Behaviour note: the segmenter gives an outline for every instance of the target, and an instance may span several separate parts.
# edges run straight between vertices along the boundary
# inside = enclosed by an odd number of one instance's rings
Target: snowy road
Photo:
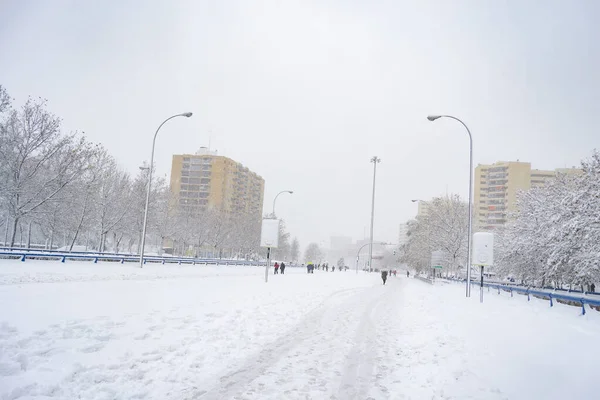
[[[591,312],[582,317],[576,307],[558,305],[550,309],[545,301],[489,293],[483,306],[476,297],[466,300],[461,285],[449,284],[435,286],[403,277],[391,278],[384,287],[376,274],[316,271],[314,275],[289,268],[284,276],[272,276],[268,285],[262,281],[262,268],[234,267],[151,266],[143,270],[120,265],[0,262],[0,399],[307,399],[461,399],[596,398],[595,372],[600,353],[600,313]]]

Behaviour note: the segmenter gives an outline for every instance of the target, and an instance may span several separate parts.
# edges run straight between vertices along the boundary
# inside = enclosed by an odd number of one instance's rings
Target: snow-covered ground
[[[480,304],[476,289],[471,299],[465,299],[463,285],[439,283],[433,286],[413,278],[392,277],[384,287],[376,274],[316,271],[310,275],[304,270],[288,268],[285,275],[271,276],[268,284],[263,283],[263,267],[149,266],[142,270],[130,265],[27,261],[0,261],[0,399],[360,399],[564,399],[592,399],[598,397],[597,369],[600,358],[600,313],[593,311],[582,317],[579,308],[558,304],[550,308],[547,301],[487,292],[484,305]]]

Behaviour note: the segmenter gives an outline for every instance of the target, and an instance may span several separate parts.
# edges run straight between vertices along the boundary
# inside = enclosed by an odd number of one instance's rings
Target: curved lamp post
[[[174,118],[179,117],[184,117],[188,118],[192,116],[192,112],[187,112],[185,113],[177,114],[170,117],[163,121],[159,126],[154,135],[152,146],[151,158],[150,159],[150,164],[148,168],[148,176],[147,193],[146,198],[143,225],[140,250],[140,266],[142,269],[144,262],[144,255],[145,243],[147,224],[149,201],[151,189],[151,184],[153,164],[154,153],[155,149],[155,144],[157,135],[163,125],[168,121]]]
[[[357,253],[356,262],[356,272],[358,275],[358,271],[359,255],[361,250],[365,247],[374,244],[370,242],[369,242],[360,247]],[[373,243],[376,244],[385,245],[388,243],[384,242],[379,242],[381,243]],[[371,268],[371,264],[369,264],[369,268]],[[372,253],[370,253],[371,255],[372,257]],[[372,250],[372,245],[371,248]]]
[[[472,216],[473,188],[472,190],[473,182],[473,142],[471,132],[465,123],[458,118],[448,115],[431,115],[426,118],[430,121],[434,121],[440,118],[450,118],[462,124],[468,133],[470,146],[470,158],[469,181],[469,200],[468,231],[467,254],[467,274],[466,293],[466,297],[470,297],[471,264],[471,253],[470,249],[471,245],[472,229]]]
[[[275,197],[273,201],[273,206],[272,217],[275,218],[275,209],[276,201],[279,195],[286,193],[293,194],[293,191],[285,190],[280,192],[279,192]]]

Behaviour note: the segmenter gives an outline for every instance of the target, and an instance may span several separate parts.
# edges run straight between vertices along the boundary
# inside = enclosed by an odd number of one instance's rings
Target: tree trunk
[[[49,245],[48,249],[51,250],[52,250],[53,244],[54,235],[54,231],[55,230],[51,229],[49,243]]]
[[[116,232],[113,232],[113,243],[114,243],[113,247],[113,251],[114,253],[118,253],[118,249],[117,236]]]
[[[121,241],[123,237],[123,233],[117,240],[117,235],[118,234],[114,233],[114,242],[115,240],[114,248],[115,253],[118,253],[119,251],[119,246]]]
[[[4,247],[8,247],[8,242],[9,224],[9,216],[7,216],[6,221],[5,232],[3,245]]]
[[[83,224],[83,223],[87,209],[87,206],[89,194],[87,191],[86,194],[84,198],[84,202],[83,207],[81,212],[81,216],[79,220],[78,226],[76,230],[72,241],[70,246],[69,251],[72,251],[73,247],[75,244],[79,233]]]
[[[10,242],[10,246],[8,247],[14,247],[15,240],[16,238],[17,227],[19,220],[18,216],[17,218],[16,216],[13,222]]]
[[[19,247],[23,248],[23,231],[22,226],[23,225],[19,224]]]
[[[31,234],[32,222],[30,221],[28,225],[27,245],[27,248],[30,249],[31,247]]]

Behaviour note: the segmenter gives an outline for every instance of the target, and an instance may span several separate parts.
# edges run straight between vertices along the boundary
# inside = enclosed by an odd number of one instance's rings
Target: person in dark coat
[[[384,286],[385,284],[387,279],[388,273],[388,271],[387,270],[383,270],[381,271],[381,275],[383,282]]]
[[[280,266],[280,270],[281,274],[284,274],[285,268],[286,267],[284,262],[282,262]]]

